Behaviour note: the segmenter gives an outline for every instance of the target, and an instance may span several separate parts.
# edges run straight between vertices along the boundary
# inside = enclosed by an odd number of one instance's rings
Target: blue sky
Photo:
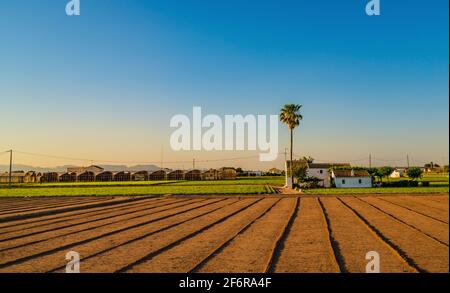
[[[237,157],[245,153],[172,153],[169,148],[170,118],[177,113],[189,114],[194,106],[202,106],[206,113],[225,114],[276,114],[283,104],[293,102],[303,104],[304,121],[295,136],[295,152],[323,160],[367,162],[358,160],[371,154],[380,160],[374,164],[404,164],[406,153],[419,163],[431,161],[448,162],[448,63],[448,1],[381,0],[381,17],[368,17],[365,13],[365,0],[332,1],[196,0],[183,1],[169,0],[81,0],[81,17],[69,17],[65,15],[66,0],[0,0],[0,149],[9,148],[72,157],[144,162],[160,160],[161,144],[172,160]],[[50,165],[73,163],[41,157],[19,156],[18,160],[24,163]],[[287,130],[280,124],[280,150],[287,146]],[[254,168],[273,167],[252,161],[242,161],[235,164]]]

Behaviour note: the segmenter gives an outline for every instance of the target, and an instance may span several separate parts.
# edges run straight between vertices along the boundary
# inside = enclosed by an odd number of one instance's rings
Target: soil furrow
[[[295,198],[295,204],[292,209],[287,218],[286,224],[280,234],[276,237],[270,256],[268,263],[264,272],[267,273],[274,273],[274,268],[279,259],[281,250],[287,237],[291,230],[294,221],[297,216],[297,211],[298,213],[300,198]]]
[[[444,224],[448,225],[448,223],[432,216],[431,216],[419,211],[398,203],[390,201],[382,197],[377,198],[388,203],[399,207],[410,211],[415,214],[417,214],[428,218],[439,222]]]
[[[15,221],[24,219],[35,218],[50,215],[72,211],[82,210],[88,208],[92,208],[105,206],[109,206],[122,203],[140,200],[142,200],[145,198],[115,198],[108,201],[83,204],[75,205],[67,207],[57,208],[39,211],[25,212],[8,216],[6,217],[0,218],[0,223]]]
[[[276,205],[272,207],[261,217],[252,223],[249,227],[239,234],[223,248],[195,271],[198,272],[224,272],[231,273],[235,272],[244,273],[262,273],[266,270],[271,258],[271,254],[273,250],[274,242],[287,225],[288,220],[285,215],[289,215],[296,204],[296,199],[292,198],[286,198],[280,200]]]
[[[366,254],[370,252],[377,252],[380,258],[380,272],[387,273],[418,272],[417,268],[409,262],[409,259],[405,258],[401,252],[374,229],[357,213],[346,204],[337,198],[333,198],[333,202],[326,203],[329,212],[332,217],[332,230],[342,250],[341,252],[346,261],[346,270],[349,272],[358,272],[362,273],[366,272],[366,267],[368,260],[366,260]],[[351,229],[345,228],[347,222]],[[355,251],[352,253],[352,248]]]
[[[176,245],[185,239],[196,235],[208,227],[215,224],[244,210],[253,205],[262,199],[246,199],[242,200],[229,198],[227,205],[205,212],[200,210],[194,211],[190,217],[176,223],[167,224],[162,227],[154,227],[148,232],[125,242],[118,246],[108,248],[95,254],[83,260],[83,272],[115,272],[124,270],[139,262],[154,253],[158,254],[168,248]]]
[[[448,207],[446,212],[442,210],[427,206],[419,202],[413,200],[411,196],[406,196],[404,197],[383,197],[383,200],[405,207],[409,208],[413,210],[448,224],[449,220]]]
[[[297,215],[287,236],[281,249],[279,257],[273,268],[274,272],[289,273],[316,272],[330,272],[339,273],[340,269],[335,256],[331,244],[326,220],[317,198],[302,198],[299,205]]]
[[[82,259],[83,265],[82,269],[84,273],[87,264],[88,265],[90,260],[98,260],[98,256],[115,249],[146,237],[183,224],[207,214],[212,213],[236,202],[236,199],[227,199],[229,200],[218,201],[212,204],[191,210],[185,213],[181,213],[175,216],[166,218],[162,220],[153,222],[148,225],[141,226],[132,228],[98,238],[91,240],[93,241],[76,243],[70,250],[78,252]],[[5,271],[12,272],[28,271],[37,272],[64,272],[66,263],[65,256],[66,251],[57,251],[5,268]],[[117,258],[127,259],[135,251],[129,250],[122,255],[116,255]]]
[[[180,214],[225,200],[226,199],[219,199],[217,200],[211,200],[204,202],[200,202],[196,205],[189,205],[186,209],[186,207],[175,208],[171,210],[153,214],[147,217],[137,219],[103,227],[93,230],[77,233],[74,235],[65,236],[28,246],[22,247],[5,252],[5,251],[0,252],[0,268],[16,263],[19,263],[40,256],[63,250],[80,244],[87,243],[94,240],[128,230],[134,228],[145,226],[152,223],[176,216]]]
[[[0,212],[0,217],[5,217],[12,214],[17,214],[25,212],[36,212],[41,210],[45,210],[53,208],[59,208],[81,204],[95,203],[100,201],[94,200],[75,200],[73,201],[66,201],[68,202],[63,201],[58,203],[54,203],[48,202],[47,204],[43,204],[39,206],[31,206],[16,208],[11,209],[3,211]]]
[[[0,200],[0,212],[4,212],[21,209],[39,208],[40,207],[50,205],[55,205],[69,203],[95,202],[107,200],[109,200],[112,198],[100,198],[96,199],[82,198],[63,198],[56,200],[55,200],[51,198],[46,198],[48,199],[40,201],[34,200],[35,201],[31,200],[29,202],[21,204],[13,205],[2,204]]]
[[[106,214],[117,210],[124,209],[128,209],[132,207],[137,207],[141,206],[146,205],[151,202],[155,203],[161,203],[172,200],[168,198],[150,198],[144,200],[111,206],[91,209],[87,209],[81,212],[79,211],[65,213],[57,215],[44,216],[38,219],[20,220],[13,224],[10,222],[11,225],[0,227],[1,231],[0,234],[3,238],[5,233],[6,234],[13,232],[20,232],[40,227],[46,227],[58,223],[80,218],[82,216],[84,217],[92,214],[97,216]],[[185,201],[188,199],[184,199]]]
[[[153,256],[128,267],[128,272],[173,272],[184,273],[193,271],[218,251],[226,244],[269,210],[273,206],[278,202],[278,199],[270,198],[258,202],[240,212],[235,217],[230,217],[206,230],[202,233],[194,237],[188,239]]]
[[[171,200],[168,202],[156,203],[152,202],[144,203],[143,205],[133,206],[126,208],[122,208],[116,211],[109,211],[106,215],[102,214],[96,214],[89,217],[84,217],[73,220],[64,220],[50,224],[43,229],[41,226],[33,229],[27,229],[26,232],[19,234],[16,232],[12,232],[2,236],[0,240],[0,251],[5,247],[13,247],[18,244],[22,243],[33,242],[42,239],[46,239],[55,238],[70,233],[84,231],[90,227],[99,227],[106,225],[113,224],[120,221],[128,219],[127,217],[133,216],[134,217],[140,216],[141,214],[146,215],[159,211],[167,210],[180,205],[184,205],[188,204],[185,200],[177,201]],[[74,228],[80,226],[83,225],[83,229],[77,230]],[[16,239],[22,239],[18,241],[14,242],[12,241]],[[192,201],[197,202],[194,198]],[[89,227],[85,225],[89,223]]]
[[[406,209],[402,208],[390,203],[376,198],[371,197],[359,198],[365,202],[366,202],[389,215],[403,223],[412,227],[444,245],[448,246],[449,242],[449,228],[448,224],[442,223],[416,213],[414,213]]]
[[[448,203],[444,203],[436,201],[431,200],[427,197],[415,196],[409,196],[408,199],[415,202],[419,203],[427,207],[428,207],[439,210],[443,212],[447,211],[447,219],[448,217]],[[404,198],[407,196],[403,197]]]
[[[113,222],[107,219],[101,223],[89,223],[85,224],[80,227],[70,227],[59,232],[59,234],[51,232],[45,233],[51,236],[40,234],[28,237],[24,239],[17,239],[1,243],[0,241],[0,252],[3,252],[12,250],[27,246],[34,245],[48,241],[70,236],[75,234],[93,231],[106,227],[110,227],[115,225],[124,221],[129,221],[139,219],[166,211],[171,211],[177,208],[187,208],[191,205],[196,205],[206,200],[204,199],[194,199],[187,203],[182,202],[182,203],[175,202],[174,204],[169,204],[151,209],[144,209],[143,211],[134,213],[128,213],[122,216],[117,216]]]
[[[359,216],[363,218],[368,225],[380,235],[394,248],[397,250],[408,263],[419,271],[424,272],[448,272],[449,268],[449,262],[448,247],[430,238],[424,234],[397,220],[364,202],[352,197],[343,197],[339,200],[344,203],[350,208],[357,212]]]

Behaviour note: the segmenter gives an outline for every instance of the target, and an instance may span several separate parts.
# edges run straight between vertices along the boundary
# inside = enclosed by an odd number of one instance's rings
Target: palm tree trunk
[[[293,170],[293,129],[290,129],[290,168],[291,184],[291,188],[295,187],[294,186],[293,179],[294,179]]]

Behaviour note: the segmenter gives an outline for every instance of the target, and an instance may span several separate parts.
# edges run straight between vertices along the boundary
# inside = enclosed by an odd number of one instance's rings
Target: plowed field
[[[423,196],[395,195],[369,196],[256,196],[172,197],[34,198],[25,199],[13,198],[0,199],[0,272],[66,272],[66,254],[70,251],[79,252],[81,272],[309,272],[366,272],[366,254],[372,250],[380,254],[380,272],[449,272],[449,234],[448,217],[449,213],[448,194]]]

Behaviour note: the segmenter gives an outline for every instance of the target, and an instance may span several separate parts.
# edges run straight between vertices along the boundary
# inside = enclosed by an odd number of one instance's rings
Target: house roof
[[[365,170],[354,170],[354,176],[357,177],[370,177],[369,173]]]
[[[24,177],[25,175],[25,173],[19,172],[12,172],[11,175],[11,177]],[[9,177],[9,173],[5,172],[6,173],[0,173],[0,176],[3,177]]]
[[[348,163],[309,163],[308,166],[308,168],[313,169],[328,169],[335,166],[350,166],[350,164]]]
[[[335,177],[351,177],[352,173],[351,170],[334,170],[333,173]]]
[[[370,177],[369,173],[365,170],[334,170],[333,173],[335,177]]]

